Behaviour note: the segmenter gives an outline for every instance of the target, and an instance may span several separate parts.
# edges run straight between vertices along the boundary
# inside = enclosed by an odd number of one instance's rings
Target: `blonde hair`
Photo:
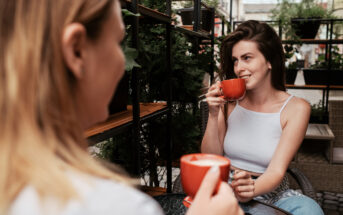
[[[95,39],[114,2],[113,0],[32,0],[12,0],[0,2],[0,70],[0,167],[0,214],[6,211],[12,202],[25,186],[32,185],[41,196],[52,195],[65,201],[77,195],[70,181],[66,176],[66,171],[70,170],[89,174],[122,182],[128,182],[127,178],[118,173],[113,173],[94,160],[87,152],[87,143],[84,139],[83,132],[76,116],[76,110],[74,89],[75,79],[64,63],[61,48],[61,36],[66,25],[75,22],[83,23],[90,38]]]

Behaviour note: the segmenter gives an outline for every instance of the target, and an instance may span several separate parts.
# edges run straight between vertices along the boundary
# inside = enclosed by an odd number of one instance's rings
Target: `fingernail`
[[[213,173],[216,172],[220,171],[219,170],[219,167],[217,166],[212,166],[209,171]]]

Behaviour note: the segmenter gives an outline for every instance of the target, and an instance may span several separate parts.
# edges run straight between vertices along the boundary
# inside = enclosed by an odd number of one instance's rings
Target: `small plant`
[[[291,45],[285,45],[284,47],[286,63],[286,68],[289,69],[296,69],[298,64],[296,61],[290,62],[291,58],[295,55],[294,54],[298,52],[298,50]]]
[[[282,0],[278,2],[277,7],[271,11],[272,13],[272,18],[280,21],[280,26],[282,26],[285,34],[286,38],[291,39],[298,39],[295,31],[292,27],[292,19],[297,18],[304,18],[302,19],[311,18],[334,18],[331,11],[329,11],[324,8],[315,1],[313,0],[303,0],[299,3],[295,3],[294,1],[288,0]]]
[[[219,5],[219,0],[203,0],[201,1],[207,5],[207,6],[217,8]],[[182,7],[187,8],[193,7],[194,3],[193,1],[185,1],[182,5],[181,3]]]
[[[332,58],[331,64],[331,68],[334,69],[343,69],[343,56],[339,51],[339,47],[336,45],[331,47],[331,60]],[[315,69],[320,68],[328,68],[329,60],[326,60],[325,58],[325,54],[320,54],[322,55],[319,55],[317,60],[315,64],[310,67]],[[329,57],[328,55],[327,57]]]
[[[326,123],[327,119],[327,115],[326,110],[322,103],[322,101],[321,99],[318,103],[314,104],[311,105],[311,113],[310,122],[313,123]]]

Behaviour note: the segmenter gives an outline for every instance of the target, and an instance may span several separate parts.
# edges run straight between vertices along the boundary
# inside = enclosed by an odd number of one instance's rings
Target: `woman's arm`
[[[311,108],[309,104],[305,100],[298,98],[294,98],[289,103],[284,110],[281,116],[281,121],[285,122],[283,126],[282,134],[278,146],[275,151],[271,161],[267,169],[254,183],[249,180],[250,176],[245,173],[241,172],[235,178],[241,178],[241,184],[237,180],[234,185],[237,197],[242,201],[248,201],[254,197],[273,191],[281,182],[291,161],[299,148],[302,142],[306,132],[309,120]],[[242,186],[245,183],[249,185]]]
[[[222,155],[223,153],[223,145],[225,134],[226,127],[225,124],[224,115],[222,110],[220,110],[218,116],[214,116],[213,114],[209,113],[208,120],[205,133],[202,141],[201,148],[201,152],[204,153],[210,153]],[[224,107],[220,108],[224,110]]]
[[[224,113],[223,113],[225,101],[224,99],[220,97],[222,94],[220,88],[220,82],[217,82],[210,87],[208,92],[206,95],[206,100],[208,104],[209,108],[209,113],[208,120],[204,136],[202,141],[201,148],[202,153],[212,153],[222,155],[223,153],[223,144],[225,133],[226,127],[225,129],[225,124]]]

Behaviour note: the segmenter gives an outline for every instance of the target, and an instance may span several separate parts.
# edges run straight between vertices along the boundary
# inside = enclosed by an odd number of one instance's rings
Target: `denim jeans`
[[[324,215],[324,213],[319,205],[312,199],[306,196],[293,196],[287,198],[281,199],[275,203],[274,204],[275,206],[285,210],[293,214],[294,215]]]
[[[289,212],[294,215],[324,215],[324,214],[320,206],[312,199],[306,196],[293,196],[281,199],[275,203],[273,204],[277,207]],[[242,209],[245,213],[248,213],[254,215],[265,215],[265,211],[259,211],[257,208],[253,208],[246,205],[240,203],[240,205]]]

